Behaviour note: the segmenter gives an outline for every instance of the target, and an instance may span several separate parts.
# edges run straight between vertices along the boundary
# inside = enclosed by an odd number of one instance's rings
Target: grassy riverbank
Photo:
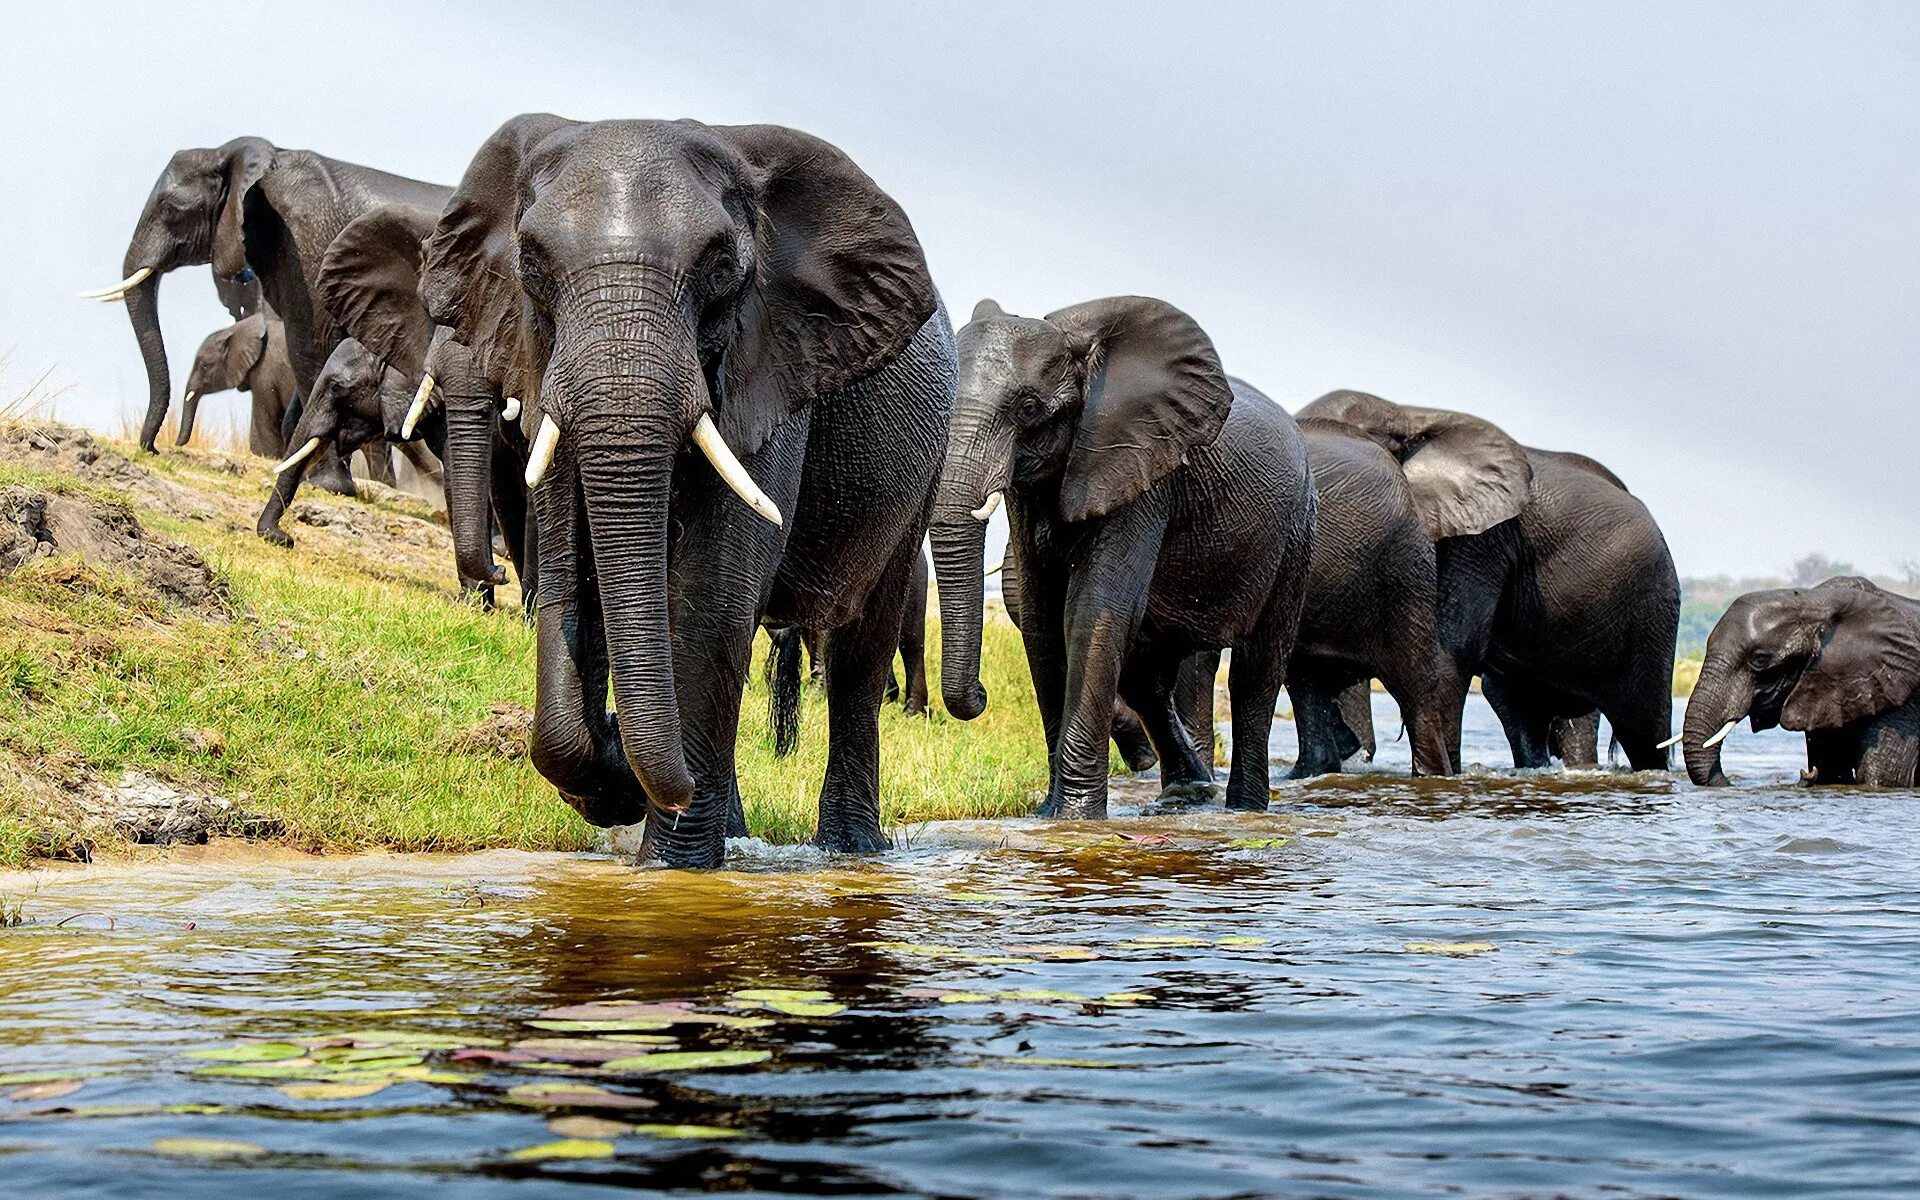
[[[195,547],[227,589],[224,611],[205,613],[168,604],[134,574],[61,556],[36,560],[0,579],[0,748],[13,764],[0,781],[0,866],[112,848],[114,833],[89,814],[93,798],[139,773],[173,788],[231,801],[234,829],[311,851],[586,848],[595,837],[514,749],[516,707],[532,704],[533,639],[513,612],[486,613],[462,602],[454,588],[447,532],[421,504],[399,496],[367,502],[305,492],[287,524],[299,545],[283,552],[253,536],[252,518],[265,494],[263,460],[190,450],[148,458],[101,439],[99,463],[80,480],[57,455],[3,454],[0,485],[77,493],[131,508],[147,532]],[[1044,760],[1018,639],[1003,617],[990,631],[983,670],[995,704],[975,723],[883,712],[883,791],[889,824],[1023,812],[1029,790],[1044,785]],[[765,697],[757,664],[743,711],[739,751],[749,822],[757,835],[784,842],[809,836],[826,747],[824,701],[807,689],[799,754],[776,761],[767,746]]]

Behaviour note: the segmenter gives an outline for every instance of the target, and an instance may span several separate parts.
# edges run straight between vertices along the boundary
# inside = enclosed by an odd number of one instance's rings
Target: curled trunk
[[[506,583],[506,574],[493,560],[491,499],[496,417],[491,396],[484,393],[484,385],[473,387],[457,384],[443,388],[446,427],[443,463],[445,492],[459,578],[464,588],[479,588]]]
[[[1729,722],[1746,715],[1754,697],[1753,679],[1740,669],[1710,658],[1705,665],[1687,704],[1683,728],[1683,754],[1689,777],[1697,786],[1725,786],[1728,781],[1722,769],[1720,745],[1707,747],[1704,743]]]

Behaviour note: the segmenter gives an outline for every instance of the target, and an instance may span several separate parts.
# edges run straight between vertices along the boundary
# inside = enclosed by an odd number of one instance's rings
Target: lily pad
[[[78,1077],[72,1072],[50,1071],[42,1072],[24,1072],[0,1075],[0,1086],[10,1086],[56,1082]]]
[[[626,1029],[655,1030],[678,1024],[711,1024],[734,1028],[763,1028],[774,1023],[769,1019],[700,1012],[679,1004],[652,1004],[608,1002],[571,1006],[549,1010],[539,1014],[539,1022],[559,1021],[600,1023],[621,1022]],[[635,1021],[648,1023],[643,1025],[624,1025]],[[547,1028],[531,1021],[536,1027]]]
[[[1286,837],[1272,836],[1265,837],[1242,837],[1231,840],[1226,843],[1226,847],[1238,849],[1276,849],[1287,845],[1291,839]]]
[[[85,1085],[82,1079],[66,1078],[20,1086],[8,1093],[8,1099],[15,1101],[26,1102],[58,1099],[72,1094],[80,1090]]]
[[[1125,944],[1134,946],[1153,947],[1192,947],[1209,945],[1205,938],[1175,935],[1150,935],[1129,939]]]
[[[1498,948],[1493,943],[1482,941],[1445,942],[1434,941],[1410,941],[1403,944],[1408,952],[1454,956],[1466,956],[1494,951]]]
[[[348,1100],[361,1099],[377,1094],[391,1086],[389,1082],[377,1080],[363,1083],[344,1083],[326,1082],[292,1083],[281,1085],[279,1090],[291,1098],[306,1100]]]
[[[768,1010],[785,1015],[797,1017],[830,1017],[846,1011],[847,1005],[831,1002],[780,1001],[769,1001],[765,1006]]]
[[[742,1136],[743,1131],[724,1127],[692,1124],[641,1124],[633,1127],[632,1133],[663,1139],[721,1139]]]
[[[219,1139],[178,1137],[157,1139],[151,1145],[155,1152],[171,1156],[199,1158],[222,1158],[253,1157],[265,1154],[266,1150],[262,1147],[249,1142]]]
[[[611,1060],[603,1065],[609,1070],[618,1071],[643,1072],[722,1069],[753,1065],[767,1061],[772,1057],[771,1052],[762,1050],[718,1050],[712,1051],[661,1052]]]
[[[1101,957],[1098,952],[1089,947],[1072,945],[1028,945],[1006,947],[1008,952],[1038,956],[1053,961],[1092,961]]]
[[[770,988],[751,988],[739,990],[733,993],[733,999],[764,1002],[820,1002],[829,1001],[834,998],[830,992],[819,990]]]
[[[1246,947],[1267,945],[1267,939],[1255,936],[1231,935],[1216,939],[1215,944],[1224,947]]]
[[[529,1083],[509,1089],[508,1098],[513,1102],[536,1106],[613,1108],[640,1109],[656,1107],[656,1103],[646,1098],[617,1093],[589,1084],[573,1082]]]
[[[170,1115],[222,1115],[229,1111],[228,1106],[213,1104],[191,1103],[164,1105],[162,1111]]]
[[[160,1105],[154,1104],[128,1103],[130,1104],[64,1106],[59,1108],[41,1110],[44,1114],[72,1118],[118,1118],[157,1115],[164,1111]]]
[[[993,994],[978,992],[952,992],[942,994],[937,997],[939,1002],[953,1004],[990,1002],[994,998]]]
[[[305,1057],[307,1052],[305,1046],[288,1042],[255,1042],[237,1044],[229,1047],[195,1050],[187,1052],[186,1057],[210,1061],[233,1063],[261,1063],[299,1059]]]
[[[549,1131],[564,1138],[606,1140],[629,1135],[636,1127],[631,1124],[593,1116],[570,1115],[549,1119],[546,1124]]]
[[[615,1148],[611,1142],[601,1140],[579,1139],[564,1139],[536,1145],[513,1151],[508,1157],[520,1161],[577,1160],[610,1158],[615,1154]]]
[[[1122,1005],[1131,1005],[1151,1002],[1158,998],[1152,994],[1141,992],[1116,992],[1099,997],[1100,1001],[1111,1004]]]
[[[601,1040],[628,1044],[662,1046],[670,1046],[679,1044],[676,1037],[654,1034],[608,1034]]]
[[[598,1064],[635,1054],[634,1044],[606,1039],[580,1038],[547,1038],[522,1041],[513,1046],[514,1051],[536,1060],[568,1063]],[[677,1044],[669,1038],[667,1044]]]
[[[228,1064],[197,1069],[194,1073],[197,1077],[237,1079],[287,1079],[312,1078],[329,1074],[329,1069],[311,1059],[295,1059],[279,1062]]]
[[[671,1022],[647,1019],[607,1019],[603,1020],[532,1020],[525,1022],[529,1027],[548,1032],[577,1032],[584,1033],[640,1031],[656,1031],[670,1028]]]

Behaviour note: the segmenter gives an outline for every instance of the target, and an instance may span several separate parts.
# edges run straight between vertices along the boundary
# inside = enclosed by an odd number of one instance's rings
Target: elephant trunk
[[[472,589],[506,583],[506,573],[493,561],[491,495],[497,418],[492,397],[483,380],[439,380],[445,404],[444,487],[455,551],[456,568],[463,588]]]
[[[1707,745],[1726,725],[1747,715],[1755,694],[1755,685],[1751,674],[1735,663],[1709,656],[1688,701],[1683,726],[1683,754],[1689,777],[1696,786],[1726,786],[1728,781],[1722,769],[1720,744]]]
[[[138,341],[149,384],[149,399],[139,438],[140,447],[151,454],[156,452],[156,442],[171,402],[171,383],[163,335],[160,324],[157,295],[162,276],[157,270],[131,289],[126,296],[127,311]],[[128,274],[141,267],[130,254]]]
[[[988,697],[979,677],[983,615],[985,522],[974,519],[967,510],[937,513],[930,530],[940,617],[941,657],[941,689],[944,706],[958,719],[973,720],[986,709]]]
[[[175,446],[187,446],[191,440],[197,419],[197,415],[201,399],[201,393],[190,389],[184,401]]]

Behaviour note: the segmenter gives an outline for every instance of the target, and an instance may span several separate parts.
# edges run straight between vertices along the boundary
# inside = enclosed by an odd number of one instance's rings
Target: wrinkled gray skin
[[[1313,535],[1313,493],[1304,440],[1291,418],[1252,387],[1226,378],[1210,340],[1192,319],[1161,300],[1120,296],[1075,306],[1040,320],[1012,316],[984,300],[960,336],[961,383],[950,449],[936,504],[932,535],[941,609],[943,698],[951,714],[971,720],[987,702],[979,680],[984,522],[971,515],[994,491],[1004,491],[1021,588],[1021,624],[1053,769],[1044,813],[1080,819],[1106,815],[1109,736],[1116,694],[1138,712],[1160,759],[1163,797],[1176,803],[1212,795],[1211,773],[1198,754],[1176,695],[1182,666],[1198,652],[1232,646],[1231,703],[1235,744],[1265,745],[1299,619]],[[1230,808],[1263,811],[1268,803],[1266,757],[1236,755],[1225,796]]]
[[[530,402],[562,431],[552,466],[534,493],[539,532],[538,673],[532,761],[588,821],[607,826],[645,821],[641,857],[679,866],[717,866],[738,794],[733,755],[752,638],[760,622],[829,630],[826,675],[830,745],[816,843],[840,851],[873,851],[887,844],[878,819],[878,710],[950,417],[954,372],[952,334],[905,213],[836,148],[792,129],[648,121],[584,123],[534,114],[511,120],[480,149],[429,243],[422,295],[435,322],[452,328],[503,392]],[[690,441],[698,419],[711,413],[721,437],[785,517],[778,526],[749,510]]]
[[[196,420],[198,404],[207,396],[230,390],[246,391],[251,397],[249,448],[253,454],[277,459],[284,453],[283,424],[297,387],[286,351],[283,326],[279,319],[263,309],[207,336],[197,351],[184,390],[190,395],[182,414],[178,444],[185,445]]]
[[[139,342],[149,381],[149,401],[140,436],[141,447],[152,453],[173,396],[156,298],[163,275],[182,266],[211,263],[217,280],[244,279],[249,269],[257,279],[261,296],[284,323],[288,356],[300,395],[305,395],[340,336],[324,317],[313,287],[321,257],[335,234],[370,205],[386,200],[405,200],[441,208],[449,190],[298,150],[283,150],[260,138],[246,137],[218,147],[180,150],[173,155],[146,201],[123,260],[123,277],[147,266],[155,272],[127,294],[128,313]],[[338,455],[330,455],[312,470],[316,482],[350,495],[352,481]]]
[[[1399,405],[1365,393],[1332,392],[1300,410],[1300,419],[1344,422],[1377,441],[1400,462],[1435,544],[1440,643],[1455,662],[1449,755],[1459,762],[1458,719],[1472,676],[1481,675],[1484,694],[1500,718],[1518,767],[1543,767],[1550,761],[1552,722],[1603,713],[1635,770],[1664,769],[1672,713],[1671,678],[1679,606],[1678,579],[1663,536],[1647,510],[1607,469],[1586,456],[1522,447],[1491,423],[1462,413]]]
[[[1719,745],[1705,745],[1726,724],[1745,717],[1756,732],[1776,725],[1807,734],[1808,782],[1823,784],[1857,783],[1889,787],[1912,787],[1920,754],[1920,602],[1883,590],[1862,577],[1837,577],[1810,588],[1753,592],[1737,598],[1708,637],[1700,675],[1686,709],[1682,745],[1689,778],[1699,786],[1725,786]]]
[[[1301,750],[1290,777],[1303,778],[1339,770],[1342,760],[1360,747],[1342,714],[1343,693],[1378,677],[1396,699],[1412,737],[1412,773],[1443,776],[1456,770],[1452,747],[1459,741],[1458,664],[1439,642],[1438,581],[1434,547],[1415,495],[1397,461],[1381,444],[1345,423],[1308,419],[1303,422],[1319,505],[1316,537],[1299,635],[1287,676]],[[1364,741],[1372,742],[1370,717]]]
[[[406,377],[388,367],[353,337],[341,340],[323,367],[292,431],[288,444],[298,448],[314,437],[335,448],[343,459],[350,457],[354,451],[390,438],[396,439],[416,389]],[[279,474],[257,529],[262,537],[278,546],[291,547],[294,539],[281,527],[281,519],[311,458]],[[443,423],[431,416],[420,431],[421,440],[402,444],[415,450],[436,449],[443,445]],[[425,474],[438,474],[439,462],[425,457],[415,460]]]

